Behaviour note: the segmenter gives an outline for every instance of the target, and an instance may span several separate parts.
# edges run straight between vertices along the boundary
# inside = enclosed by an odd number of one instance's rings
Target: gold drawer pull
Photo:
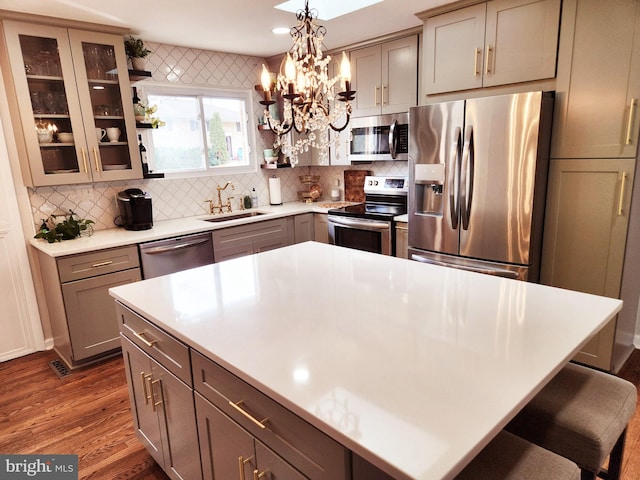
[[[265,476],[266,475],[266,471],[261,472],[260,473],[258,469],[255,469],[253,473],[253,480],[259,480]]]
[[[238,459],[239,475],[239,479],[241,480],[245,480],[244,473],[244,465],[249,462],[253,459],[253,456],[247,457],[249,458],[244,459],[243,456],[239,456]]]
[[[240,402],[235,403],[231,401],[228,402],[231,407],[232,407],[263,430],[267,427],[263,424],[268,421],[268,417],[260,421],[256,419],[246,411],[239,406],[243,404],[243,400],[238,401]]]
[[[148,332],[143,332],[137,333],[139,332],[133,332],[134,336],[144,343],[147,347],[152,348],[157,342],[157,340],[153,340],[149,341],[142,336]]]
[[[107,260],[109,261],[99,262],[101,263],[92,264],[92,268],[97,268],[109,265],[110,265],[114,262],[111,260]]]

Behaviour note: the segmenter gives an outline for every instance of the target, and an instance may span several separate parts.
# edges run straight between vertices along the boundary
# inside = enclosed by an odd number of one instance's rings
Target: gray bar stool
[[[580,471],[576,464],[567,459],[520,438],[506,431],[501,431],[465,468],[455,479],[460,480],[525,480],[580,480]]]
[[[540,446],[573,461],[580,467],[582,480],[599,477],[611,480],[620,479],[627,424],[635,412],[637,397],[636,387],[631,383],[613,375],[582,366],[570,363],[559,372],[516,416],[505,429]],[[609,456],[608,470],[601,468]]]

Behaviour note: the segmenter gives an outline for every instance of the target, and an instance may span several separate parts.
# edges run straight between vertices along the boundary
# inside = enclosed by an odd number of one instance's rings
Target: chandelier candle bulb
[[[261,83],[265,94],[265,98],[266,102],[271,101],[271,78],[270,74],[266,68],[264,64],[262,66]]]
[[[351,85],[350,86],[351,77],[350,62],[345,52],[343,50],[342,54],[341,69],[341,75],[344,80],[345,84],[345,91],[349,92]]]

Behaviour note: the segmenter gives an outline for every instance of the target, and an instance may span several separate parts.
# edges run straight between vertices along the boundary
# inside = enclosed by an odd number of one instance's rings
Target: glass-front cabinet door
[[[86,32],[33,24],[5,21],[3,25],[16,93],[19,112],[33,185],[39,186],[142,178],[142,171],[135,136],[135,123],[128,85],[128,75],[122,38],[116,35]]]
[[[132,178],[131,172],[135,173],[135,178],[142,178],[142,169],[136,135],[135,121],[123,39],[117,36],[76,30],[70,30],[69,34],[78,85],[78,92],[82,109],[83,123],[88,126],[87,137],[94,181],[106,181]]]

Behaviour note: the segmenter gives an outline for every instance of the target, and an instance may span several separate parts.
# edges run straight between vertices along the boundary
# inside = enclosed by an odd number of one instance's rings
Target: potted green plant
[[[135,70],[145,70],[145,63],[144,58],[153,52],[147,48],[142,40],[129,35],[130,36],[124,40],[126,56],[131,59],[132,67]]]
[[[61,241],[74,239],[82,235],[91,236],[93,233],[93,227],[94,221],[87,219],[78,219],[76,214],[71,209],[65,215],[52,215],[46,220],[43,219],[39,232],[33,237],[45,239],[48,243],[52,243]],[[63,216],[64,220],[61,222],[57,222],[56,217]]]

